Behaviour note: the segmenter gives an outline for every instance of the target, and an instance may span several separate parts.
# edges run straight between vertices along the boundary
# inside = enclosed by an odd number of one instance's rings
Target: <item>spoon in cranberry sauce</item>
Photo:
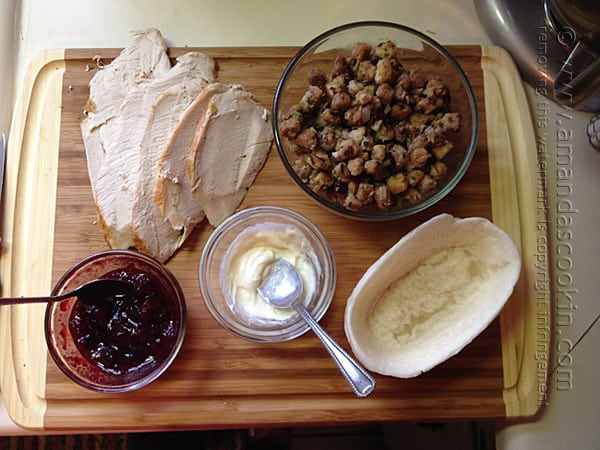
[[[113,302],[117,299],[126,296],[132,289],[132,283],[125,281],[113,279],[96,279],[86,283],[71,291],[53,296],[27,297],[22,297],[0,298],[0,305],[52,302],[60,301],[69,298],[76,297],[83,303],[89,305],[97,305],[109,302]]]

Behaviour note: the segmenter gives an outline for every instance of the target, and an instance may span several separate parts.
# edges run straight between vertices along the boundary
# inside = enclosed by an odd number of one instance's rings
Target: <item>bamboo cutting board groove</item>
[[[520,283],[500,318],[461,353],[421,377],[405,380],[376,375],[378,386],[369,399],[356,399],[317,338],[309,333],[289,343],[259,344],[237,338],[220,327],[205,310],[198,288],[197,272],[200,253],[212,228],[203,223],[168,264],[181,283],[187,299],[189,317],[186,338],[177,360],[161,378],[137,392],[111,395],[92,393],[71,383],[48,357],[43,334],[44,305],[13,306],[0,308],[0,383],[11,417],[24,428],[52,430],[130,430],[272,426],[410,420],[441,420],[532,416],[538,409],[539,370],[533,356],[536,346],[535,325],[540,313],[533,290],[537,231],[535,211],[535,141],[528,107],[516,69],[505,52],[494,47],[454,46],[448,48],[458,58],[474,86],[480,110],[480,139],[472,166],[455,191],[431,209],[409,218],[385,223],[358,222],[328,214],[292,184],[274,149],[241,207],[269,204],[295,209],[315,223],[328,238],[337,260],[338,280],[334,301],[321,323],[345,348],[349,348],[343,329],[344,302],[367,267],[409,230],[438,213],[447,212],[459,217],[478,216],[490,218],[506,230],[522,249],[524,268]],[[92,201],[79,125],[88,92],[87,83],[97,68],[91,59],[98,54],[106,64],[119,53],[119,49],[80,49],[44,52],[33,62],[16,106],[11,133],[2,216],[2,251],[1,269],[3,296],[47,294],[61,274],[82,257],[106,248]],[[270,108],[278,78],[296,48],[275,47],[271,48],[199,48],[219,62],[219,81],[244,84],[262,104]],[[191,49],[170,49],[173,58]]]

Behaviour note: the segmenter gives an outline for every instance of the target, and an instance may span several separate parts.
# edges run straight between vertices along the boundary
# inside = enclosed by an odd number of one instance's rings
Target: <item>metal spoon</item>
[[[0,305],[22,304],[29,303],[52,302],[60,301],[68,298],[77,297],[79,300],[88,305],[96,305],[108,302],[125,295],[133,288],[130,282],[110,279],[96,279],[86,283],[71,291],[55,296],[27,297],[0,298]]]
[[[375,379],[363,368],[329,336],[310,314],[306,309],[301,301],[303,288],[302,278],[293,265],[283,258],[279,258],[273,263],[269,276],[258,288],[259,295],[272,306],[276,308],[294,308],[312,329],[328,351],[357,396],[362,398],[367,396],[375,389]]]

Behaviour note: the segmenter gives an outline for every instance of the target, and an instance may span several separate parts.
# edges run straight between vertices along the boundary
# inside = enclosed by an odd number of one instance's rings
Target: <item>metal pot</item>
[[[554,29],[559,42],[569,54],[556,77],[554,85],[555,95],[558,101],[564,104],[580,105],[578,109],[596,111],[600,110],[600,3],[596,0],[548,0],[547,20]]]
[[[567,107],[584,111],[600,112],[600,2],[596,0],[475,0],[475,5],[483,24],[494,43],[503,47],[511,54],[520,70],[522,77],[539,93]]]

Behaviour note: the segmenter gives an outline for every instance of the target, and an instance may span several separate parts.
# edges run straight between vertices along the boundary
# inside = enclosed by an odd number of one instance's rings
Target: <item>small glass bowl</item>
[[[343,216],[361,220],[379,221],[396,219],[417,213],[438,202],[452,191],[466,172],[475,154],[478,135],[478,113],[475,95],[468,79],[457,60],[442,46],[424,34],[408,27],[393,23],[372,21],[343,24],[316,37],[304,46],[293,58],[283,72],[276,90],[273,106],[273,124],[275,140],[280,157],[292,179],[309,196],[326,209]],[[425,196],[418,204],[400,201],[386,209],[380,209],[374,204],[364,206],[358,210],[350,210],[332,199],[337,194],[337,188],[328,194],[322,191],[316,192],[294,171],[294,163],[298,157],[293,144],[280,132],[280,122],[286,113],[300,101],[308,87],[307,75],[312,68],[319,68],[327,74],[331,72],[335,58],[341,54],[349,56],[355,43],[369,43],[374,49],[379,43],[393,41],[399,50],[404,68],[418,68],[422,73],[440,77],[449,88],[451,110],[460,114],[462,127],[456,132],[451,132],[447,137],[455,146],[444,158],[448,171],[439,181],[433,195]]]
[[[256,232],[279,233],[287,230],[302,238],[304,247],[300,252],[315,270],[316,278],[313,294],[304,299],[304,303],[310,313],[318,322],[330,306],[334,294],[336,282],[336,271],[334,255],[325,237],[316,226],[300,214],[284,208],[268,206],[260,206],[242,210],[231,216],[215,229],[209,238],[202,254],[199,267],[199,281],[201,293],[207,308],[216,321],[233,334],[251,341],[260,342],[280,342],[293,339],[305,333],[309,328],[302,318],[295,312],[279,320],[258,320],[239,310],[235,303],[224,280],[231,268],[229,262],[237,248],[252,246],[256,238]]]
[[[91,255],[77,263],[63,275],[54,288],[52,294],[57,295],[74,289],[91,280],[104,277],[111,272],[124,269],[129,273],[145,273],[155,280],[159,289],[163,291],[162,299],[169,303],[169,308],[172,313],[171,322],[174,326],[171,339],[167,339],[164,348],[159,348],[154,355],[156,364],[142,364],[133,370],[116,373],[104,370],[86,358],[80,351],[75,343],[69,322],[72,316],[72,312],[78,300],[73,298],[49,304],[46,310],[45,321],[45,335],[50,354],[57,365],[71,380],[84,387],[94,391],[109,393],[126,392],[141,388],[158,378],[171,364],[180,350],[185,333],[187,317],[184,294],[174,275],[158,261],[144,254],[130,250],[108,250]]]

